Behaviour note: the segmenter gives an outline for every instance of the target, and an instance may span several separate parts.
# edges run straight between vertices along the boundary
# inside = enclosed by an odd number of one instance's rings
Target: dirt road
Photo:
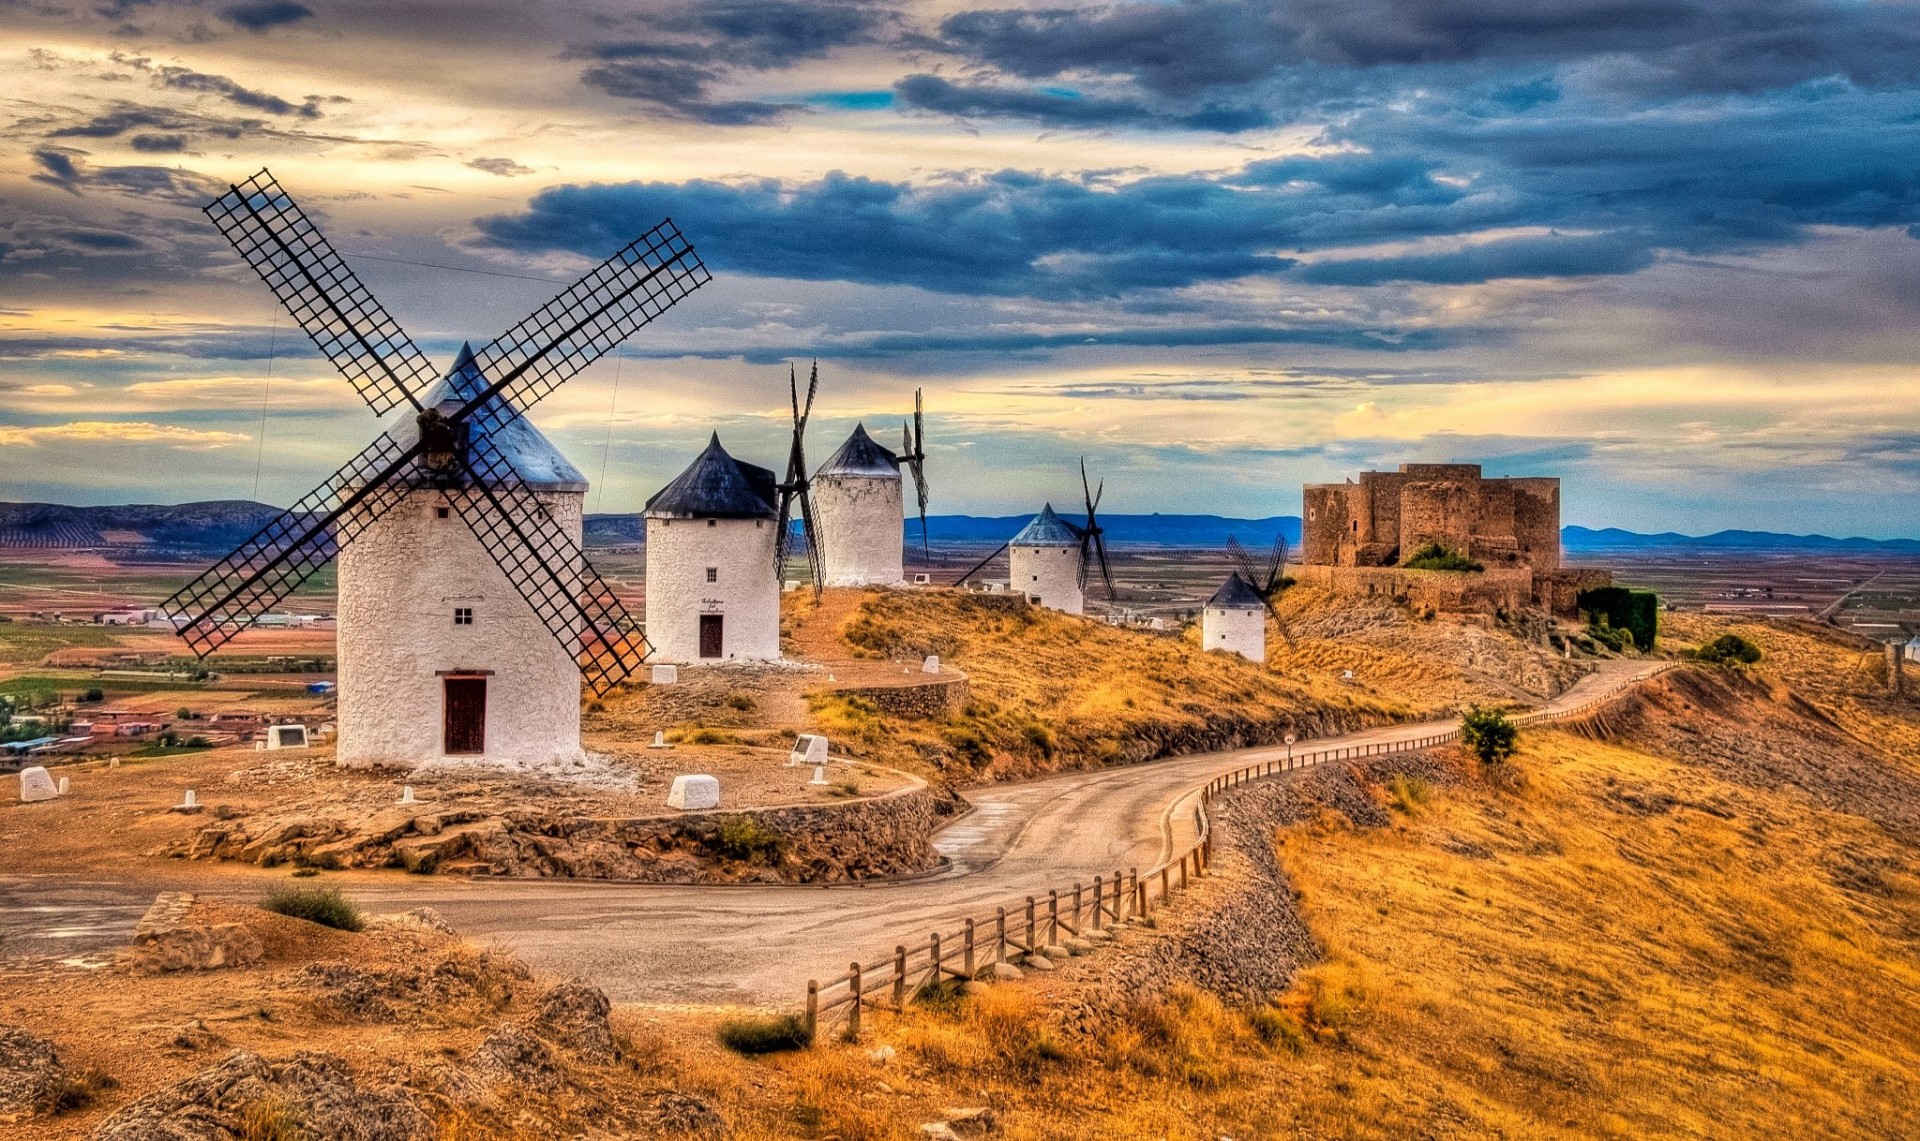
[[[1184,757],[968,791],[976,811],[941,832],[936,845],[951,867],[939,876],[893,884],[828,886],[670,886],[371,875],[338,878],[357,901],[376,912],[431,905],[466,936],[509,946],[540,969],[592,979],[617,1002],[673,1005],[793,1006],[804,993],[806,979],[837,974],[853,959],[871,960],[900,942],[961,916],[1118,869],[1153,866],[1191,817],[1186,795],[1217,773],[1283,754],[1284,748],[1267,747]],[[112,882],[95,870],[82,878],[0,877],[0,929],[7,953],[80,953],[123,944],[155,888]],[[1565,708],[1625,685],[1653,668],[1652,662],[1610,661],[1544,708]],[[1299,749],[1408,740],[1446,726],[1429,721],[1301,742]],[[233,892],[234,881],[181,870],[180,889]]]

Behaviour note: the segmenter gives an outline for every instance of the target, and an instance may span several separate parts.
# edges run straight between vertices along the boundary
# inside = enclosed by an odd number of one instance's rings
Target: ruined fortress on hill
[[[1561,567],[1559,479],[1550,477],[1485,478],[1479,464],[1402,464],[1397,472],[1362,472],[1358,482],[1306,485],[1303,497],[1303,561],[1298,580],[1347,593],[1386,595],[1435,609],[1509,613],[1533,606],[1567,618],[1575,615],[1580,592],[1611,584],[1609,572]],[[1433,544],[1483,565],[1483,571],[1469,573],[1416,571],[1403,567],[1406,561]]]

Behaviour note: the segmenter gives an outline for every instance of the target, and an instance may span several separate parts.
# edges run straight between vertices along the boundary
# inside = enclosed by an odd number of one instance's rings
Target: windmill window
[[[450,517],[450,508],[446,506],[439,506],[435,508],[435,516],[439,519],[446,519]]]
[[[473,610],[469,607],[455,607],[453,613],[453,624],[457,626],[469,626],[473,624]]]
[[[710,528],[717,527],[717,520],[713,519],[707,520],[707,524]]]
[[[707,567],[705,572],[706,576],[707,583],[717,583],[717,567]]]

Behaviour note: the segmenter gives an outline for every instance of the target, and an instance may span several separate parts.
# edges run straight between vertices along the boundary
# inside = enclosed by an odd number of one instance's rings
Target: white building
[[[1909,661],[1920,662],[1920,635],[1915,635],[1904,646],[1904,658]]]
[[[349,765],[456,763],[535,765],[579,758],[581,677],[576,663],[516,590],[460,517],[460,492],[444,490],[440,478],[422,466],[395,475],[393,484],[414,487],[413,493],[373,522],[338,554],[338,760]],[[484,438],[511,462],[563,530],[580,542],[586,479],[524,418],[489,418],[484,411],[469,422],[471,438]],[[423,401],[449,412],[485,389],[486,382],[464,346],[452,372]],[[417,439],[418,426],[411,416],[388,433],[404,448]]]
[[[716,435],[689,468],[646,502],[646,633],[657,661],[679,663],[779,658],[780,586],[776,572],[777,486],[772,471],[736,460],[723,449]]]
[[[1084,593],[1081,586],[1082,540],[1078,531],[1059,517],[1048,504],[1009,544],[1009,591],[1024,593],[1032,603],[1074,615],[1084,611]]]
[[[1202,633],[1204,650],[1236,653],[1254,662],[1264,664],[1266,657],[1265,630],[1266,608],[1259,595],[1238,573],[1233,573],[1208,600],[1203,610]]]
[[[815,473],[812,485],[826,586],[897,585],[903,583],[904,509],[902,476],[898,456],[872,439],[861,424]]]

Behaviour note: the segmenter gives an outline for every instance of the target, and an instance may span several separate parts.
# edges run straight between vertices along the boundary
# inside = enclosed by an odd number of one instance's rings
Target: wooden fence
[[[1057,945],[1063,936],[1098,942],[1108,928],[1149,917],[1211,868],[1214,836],[1210,807],[1214,795],[1253,781],[1331,762],[1419,751],[1459,740],[1459,727],[1405,740],[1301,750],[1247,764],[1215,776],[1198,790],[1194,840],[1162,863],[1143,872],[1130,867],[1046,891],[1045,897],[1029,895],[993,910],[956,919],[945,930],[935,930],[918,943],[896,945],[891,956],[865,963],[855,962],[840,977],[808,981],[804,1019],[809,1036],[843,1019],[848,1040],[859,1037],[864,1009],[903,1010],[918,992],[941,981],[974,979],[983,969]],[[1569,708],[1518,714],[1511,719],[1520,725],[1575,719],[1627,695],[1633,684],[1676,666],[1668,661],[1626,685]]]

